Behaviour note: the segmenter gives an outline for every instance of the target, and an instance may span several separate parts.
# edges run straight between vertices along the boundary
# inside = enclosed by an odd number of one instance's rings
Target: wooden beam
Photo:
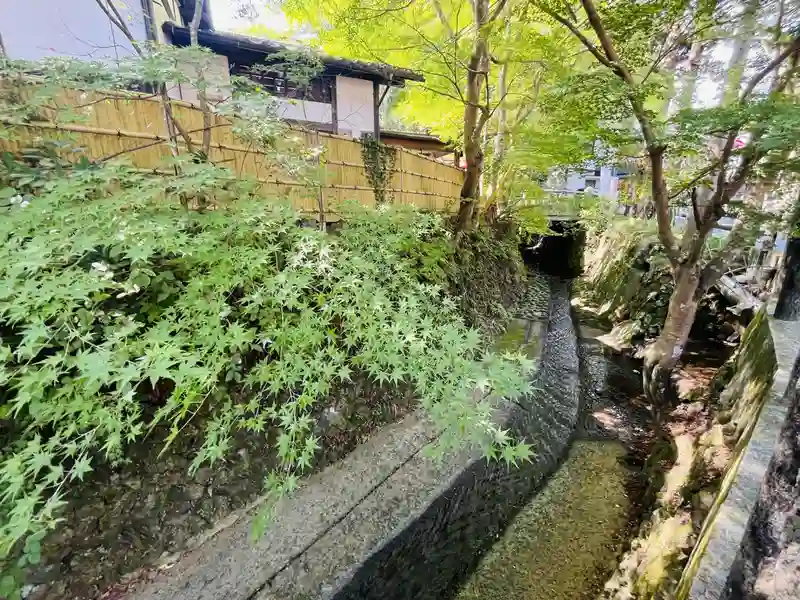
[[[331,107],[332,129],[332,133],[337,134],[339,133],[338,122],[338,113],[337,92],[337,88],[336,77],[330,79],[331,91]]]
[[[373,82],[373,92],[374,114],[374,136],[376,140],[380,140],[380,115],[379,111],[382,98],[379,98],[380,90],[380,85],[377,80]]]

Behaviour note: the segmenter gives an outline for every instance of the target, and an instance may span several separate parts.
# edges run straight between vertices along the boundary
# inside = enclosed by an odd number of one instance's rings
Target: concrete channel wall
[[[580,411],[577,337],[570,311],[570,285],[567,281],[532,272],[527,293],[503,343],[507,347],[518,347],[538,362],[533,394],[507,405],[498,417],[511,432],[532,444],[535,454],[531,462],[516,469],[463,452],[438,461],[425,456],[427,447],[436,436],[418,413],[381,430],[344,460],[311,477],[294,498],[279,507],[267,534],[255,544],[249,538],[252,514],[247,513],[131,593],[131,600],[346,600],[443,599],[452,595],[513,517],[537,491],[556,468],[569,445]]]
[[[728,399],[731,404],[731,424],[740,435],[731,464],[682,577],[677,598],[696,600],[785,600],[800,598],[800,478],[800,416],[797,396],[798,352],[800,345],[800,322],[779,320],[767,316],[767,310],[763,308],[745,333],[733,378],[724,391],[721,400]]]

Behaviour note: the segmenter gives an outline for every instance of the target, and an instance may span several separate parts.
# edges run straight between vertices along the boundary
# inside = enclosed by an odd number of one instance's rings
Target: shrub
[[[300,216],[290,207],[258,195],[257,186],[207,162],[202,152],[177,158],[157,174],[106,161],[93,164],[67,141],[44,140],[35,148],[3,153],[0,165],[0,513],[0,598],[19,592],[20,574],[39,558],[41,538],[57,525],[68,487],[80,485],[99,462],[124,462],[128,448],[156,428],[167,431],[167,447],[193,418],[204,423],[205,433],[190,470],[224,459],[237,429],[264,434],[264,445],[275,450],[279,466],[264,482],[271,501],[290,493],[319,450],[313,422],[322,401],[337,384],[357,374],[378,383],[412,391],[440,432],[440,451],[468,445],[513,464],[530,456],[529,446],[514,441],[490,419],[501,398],[514,398],[530,388],[526,372],[532,366],[524,356],[489,354],[479,332],[466,326],[446,287],[452,252],[440,218],[407,208],[345,209],[345,226],[334,235],[302,227]],[[63,61],[33,67],[54,85],[31,88],[26,77],[32,67],[0,61],[0,75],[9,85],[0,88],[0,119],[9,125],[35,120],[61,103],[52,101],[62,85],[93,89],[148,82],[182,81],[181,62],[209,60],[201,50],[157,48],[141,60],[123,61],[118,68]],[[232,119],[233,131],[270,159],[272,170],[309,181],[317,152],[281,142],[288,137],[261,95],[245,85],[230,101],[214,108]],[[2,135],[20,147],[11,126]]]
[[[120,165],[78,166],[47,177],[38,195],[12,196],[0,223],[0,413],[3,441],[0,469],[0,554],[6,557],[26,538],[21,566],[37,559],[39,538],[57,523],[65,486],[79,484],[98,460],[124,461],[126,447],[162,423],[170,428],[169,442],[180,434],[183,424],[200,413],[206,416],[205,438],[191,467],[214,463],[225,457],[233,431],[242,428],[257,432],[279,427],[276,449],[282,465],[267,481],[267,490],[276,497],[292,491],[299,475],[310,467],[318,445],[313,432],[313,409],[335,383],[360,370],[378,383],[409,384],[441,431],[444,449],[466,443],[512,462],[528,456],[528,446],[515,443],[492,423],[490,414],[500,396],[513,397],[527,390],[523,357],[485,353],[479,333],[464,326],[455,302],[433,283],[439,272],[420,268],[407,249],[441,228],[440,218],[406,209],[351,210],[344,227],[336,236],[300,227],[294,210],[253,195],[248,185],[212,165],[187,162],[172,176],[151,176]],[[186,199],[201,194],[208,204],[204,211],[188,209]]]

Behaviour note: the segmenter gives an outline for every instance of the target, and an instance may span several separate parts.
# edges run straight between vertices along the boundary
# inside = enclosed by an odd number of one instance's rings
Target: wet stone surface
[[[648,428],[649,413],[643,401],[637,363],[609,353],[587,328],[579,339],[581,412],[573,444],[568,455],[540,492],[531,498],[488,552],[457,595],[457,600],[587,600],[597,597],[641,520],[646,479],[642,467],[644,451],[649,441]],[[568,359],[565,346],[557,341],[564,333],[558,325],[570,317],[570,304],[557,301],[563,293],[562,282],[554,280],[550,331],[547,338],[549,357],[544,366],[549,390],[559,390],[558,371]],[[536,414],[546,414],[549,404],[545,401]]]
[[[534,271],[530,271],[527,287],[517,307],[517,318],[536,320],[542,320],[547,319],[550,309],[551,282],[554,281],[547,275]]]
[[[581,396],[583,405],[580,436],[586,438],[617,439],[631,449],[636,449],[645,445],[648,440],[650,415],[641,387],[641,375],[640,366],[637,361],[620,355],[612,355],[605,346],[592,337],[581,336],[579,349],[581,360]]]

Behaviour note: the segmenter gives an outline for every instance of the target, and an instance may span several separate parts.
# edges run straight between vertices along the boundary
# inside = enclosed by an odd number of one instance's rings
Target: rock
[[[728,424],[731,420],[732,416],[730,411],[720,411],[716,417],[717,422],[722,425]]]
[[[29,585],[24,586],[21,591],[21,598],[24,600],[39,600],[44,598],[48,590],[48,586],[44,585]]]
[[[142,485],[141,479],[135,478],[126,479],[123,483],[128,487],[133,490],[137,490],[137,491],[141,489]]]
[[[198,484],[202,485],[206,485],[210,481],[214,474],[214,470],[209,467],[202,467],[197,470],[193,479]]]
[[[713,504],[715,499],[715,492],[707,490],[701,490],[697,495],[697,500],[698,506],[702,511],[708,512]]]
[[[185,489],[187,495],[191,500],[196,501],[203,497],[206,488],[202,485],[194,484],[189,484]]]

